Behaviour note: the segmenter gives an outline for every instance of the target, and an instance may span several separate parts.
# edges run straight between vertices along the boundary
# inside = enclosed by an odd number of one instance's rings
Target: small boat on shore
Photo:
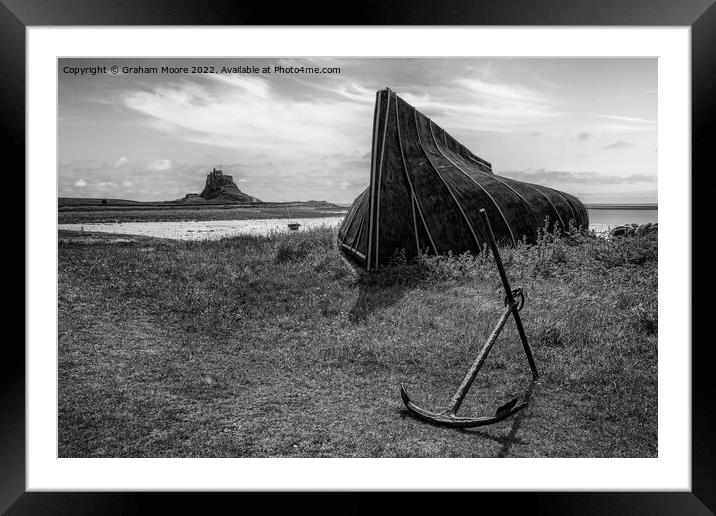
[[[297,231],[301,225],[300,223],[293,221],[295,222],[289,222],[287,225],[290,231]],[[288,205],[284,199],[284,204],[286,209],[289,220],[292,218],[289,210]]]

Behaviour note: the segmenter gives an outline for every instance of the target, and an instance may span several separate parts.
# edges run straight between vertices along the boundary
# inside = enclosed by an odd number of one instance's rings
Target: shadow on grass
[[[526,410],[522,410],[517,413],[512,421],[512,426],[509,433],[498,454],[497,457],[503,458],[508,456],[514,444],[522,444],[522,442],[515,437],[521,426]],[[525,403],[529,404],[530,403],[536,382],[535,378],[533,376],[523,398]]]
[[[518,438],[517,434],[521,426],[532,397],[536,381],[533,377],[521,399],[528,405],[525,409],[521,410],[511,418],[511,425],[510,430],[507,436],[493,435],[482,430],[470,429],[458,429],[460,433],[470,434],[489,439],[499,443],[501,447],[497,454],[498,459],[508,457],[512,447],[516,444],[525,444],[525,442]]]
[[[385,308],[393,305],[402,299],[407,289],[406,285],[396,284],[385,286],[375,284],[361,283],[358,296],[348,315],[349,320],[355,324],[364,323],[369,315],[377,310]]]

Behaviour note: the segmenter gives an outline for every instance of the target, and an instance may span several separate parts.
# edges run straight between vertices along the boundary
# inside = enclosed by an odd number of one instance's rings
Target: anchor
[[[404,404],[408,411],[423,420],[441,425],[458,428],[467,428],[481,426],[496,423],[513,415],[527,406],[527,402],[520,402],[517,396],[498,408],[493,416],[467,417],[461,417],[456,414],[466,395],[510,315],[513,316],[534,380],[538,378],[538,373],[519,314],[524,305],[525,298],[521,288],[512,290],[505,272],[491,225],[485,210],[481,209],[480,214],[487,229],[489,244],[496,263],[501,280],[506,293],[505,308],[495,327],[486,340],[477,357],[467,372],[460,385],[450,401],[447,409],[437,412],[428,411],[412,403],[402,383],[400,387],[401,396]]]

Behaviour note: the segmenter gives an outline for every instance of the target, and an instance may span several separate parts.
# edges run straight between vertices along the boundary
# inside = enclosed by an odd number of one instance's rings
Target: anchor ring
[[[525,302],[524,294],[522,288],[516,288],[511,291],[513,297],[519,297],[519,301],[515,309],[520,312],[523,307]],[[506,296],[504,301],[504,305],[507,306],[509,305],[509,298],[510,297]]]

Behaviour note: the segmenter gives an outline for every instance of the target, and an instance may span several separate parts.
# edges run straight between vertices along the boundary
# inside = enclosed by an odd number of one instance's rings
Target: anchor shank
[[[485,209],[480,209],[480,214],[487,229],[488,239],[506,294],[510,306],[514,306],[514,296],[502,262],[490,222]],[[538,371],[527,340],[521,320],[517,310],[515,308],[514,313],[515,321],[526,356],[534,378],[538,378]]]
[[[529,365],[533,374],[533,378],[537,379],[539,376],[535,362],[531,352],[523,326],[519,314],[519,313],[516,309],[513,311],[515,323],[526,355],[528,360]]]
[[[510,313],[518,313],[514,309],[517,303],[513,302],[506,308],[495,327],[485,342],[477,357],[469,369],[453,397],[451,398],[449,413],[456,413],[480,369],[485,361],[499,334],[505,325],[509,317]]]

